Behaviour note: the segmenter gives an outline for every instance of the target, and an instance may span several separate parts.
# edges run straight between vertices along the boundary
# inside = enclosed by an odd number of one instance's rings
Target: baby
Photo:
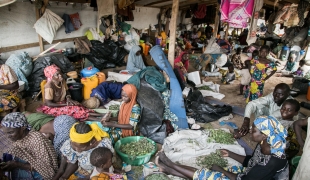
[[[249,70],[251,67],[251,62],[250,60],[246,60],[244,63],[244,65],[240,72],[241,79],[240,90],[240,94],[238,95],[243,95],[243,89],[246,89],[249,84],[251,80],[250,70]]]

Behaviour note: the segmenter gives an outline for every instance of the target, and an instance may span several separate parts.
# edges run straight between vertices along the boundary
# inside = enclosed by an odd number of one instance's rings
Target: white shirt
[[[273,93],[271,93],[266,96],[262,97],[261,97],[255,100],[249,102],[246,106],[245,110],[244,117],[250,118],[252,113],[263,115],[271,115],[277,119],[282,119],[281,115],[280,110],[282,106],[283,105],[279,106],[274,102]],[[287,99],[293,99],[290,95]],[[264,110],[266,110],[269,112],[264,112]]]

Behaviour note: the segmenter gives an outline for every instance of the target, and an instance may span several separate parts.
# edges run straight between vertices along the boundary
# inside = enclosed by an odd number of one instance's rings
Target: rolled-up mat
[[[171,93],[169,107],[172,113],[173,112],[178,118],[178,122],[175,122],[179,129],[184,129],[188,128],[188,126],[184,101],[181,88],[179,83],[174,73],[173,69],[165,55],[160,46],[157,45],[152,48],[149,52],[152,57],[159,68],[166,72],[170,79],[170,89]]]

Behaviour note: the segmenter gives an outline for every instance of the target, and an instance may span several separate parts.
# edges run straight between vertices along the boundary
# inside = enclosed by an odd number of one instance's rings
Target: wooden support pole
[[[225,34],[225,40],[228,40],[229,28],[229,23],[227,23],[227,28]]]
[[[216,10],[216,14],[215,21],[214,30],[213,37],[217,37],[219,23],[220,21],[219,12],[220,14],[219,10],[220,8],[220,4],[217,4]]]
[[[173,69],[174,67],[175,50],[176,34],[176,24],[179,8],[179,0],[173,0],[172,10],[172,14],[170,24],[170,37],[169,46],[168,59]]]
[[[38,34],[39,42],[40,52],[43,52],[44,50],[43,40],[41,36],[39,35]],[[36,20],[37,20],[41,17],[40,14],[40,9],[36,9]]]

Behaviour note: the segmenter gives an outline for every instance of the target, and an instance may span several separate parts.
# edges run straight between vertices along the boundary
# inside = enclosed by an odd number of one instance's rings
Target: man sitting
[[[275,88],[273,92],[266,96],[257,99],[250,102],[246,105],[244,116],[244,121],[239,131],[235,132],[234,137],[237,138],[241,138],[239,137],[244,136],[249,132],[250,122],[250,118],[252,114],[254,114],[256,118],[263,115],[267,116],[270,115],[274,116],[277,119],[281,119],[281,115],[280,110],[284,101],[287,99],[293,99],[290,95],[290,88],[287,84],[283,83],[279,83]]]

